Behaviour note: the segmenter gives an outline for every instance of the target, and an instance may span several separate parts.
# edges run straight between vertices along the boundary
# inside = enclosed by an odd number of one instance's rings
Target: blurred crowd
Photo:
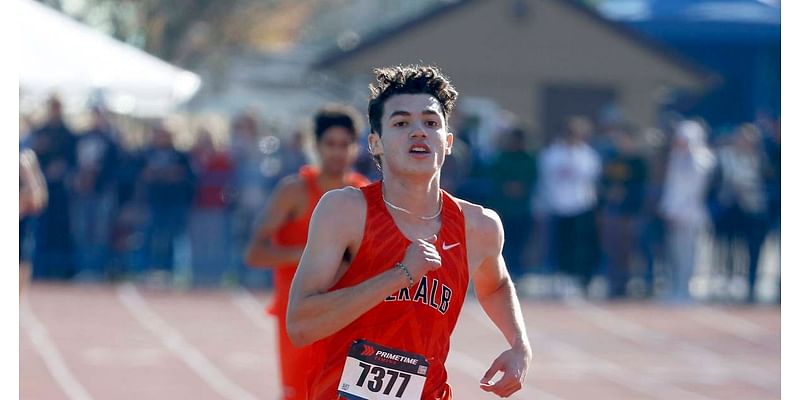
[[[514,128],[505,134],[496,153],[471,174],[481,180],[462,195],[496,209],[503,220],[506,237],[504,256],[513,276],[542,275],[555,277],[555,295],[564,296],[565,287],[582,296],[589,296],[594,283],[600,283],[601,298],[655,297],[675,304],[692,303],[699,290],[697,277],[702,268],[706,283],[706,297],[714,300],[755,302],[766,240],[771,234],[779,257],[780,223],[780,120],[761,118],[756,122],[711,131],[703,122],[667,114],[661,127],[638,129],[618,119],[597,124],[582,116],[567,117],[560,132],[555,132],[539,151],[529,151],[524,132]],[[744,290],[727,290],[740,281]],[[780,290],[779,271],[773,283]],[[700,258],[700,246],[709,254]]]
[[[160,121],[150,123],[144,146],[130,146],[122,137],[126,134],[112,124],[102,108],[92,108],[90,129],[74,133],[65,121],[61,104],[56,98],[49,100],[46,121],[21,134],[20,150],[30,149],[35,153],[45,178],[49,201],[42,211],[33,215],[20,215],[20,259],[31,263],[33,279],[74,280],[84,282],[133,279],[159,286],[217,286],[221,284],[259,286],[269,285],[270,275],[263,271],[247,270],[242,261],[242,252],[269,196],[270,190],[280,179],[308,162],[300,135],[295,135],[295,141],[281,141],[277,136],[260,132],[257,116],[245,112],[232,122],[229,142],[223,144],[202,127],[193,133],[193,143],[186,152],[175,145],[175,133]]]
[[[587,295],[593,284],[605,282],[604,298],[655,297],[680,304],[692,301],[692,279],[698,271],[698,246],[711,242],[711,274],[724,281],[741,279],[748,284],[744,300],[755,302],[760,261],[767,237],[780,238],[780,121],[762,116],[752,123],[711,129],[702,122],[669,114],[658,127],[638,128],[619,120],[592,121],[589,115],[566,118],[560,131],[536,136],[521,127],[502,128],[493,144],[477,140],[475,126],[462,117],[451,121],[457,142],[442,171],[442,187],[460,197],[485,205],[499,212],[505,229],[504,258],[514,278],[547,277],[570,283],[579,294]],[[258,116],[247,112],[233,118],[225,141],[218,141],[203,127],[192,133],[193,143],[186,152],[176,147],[173,132],[161,123],[152,123],[145,146],[124,146],[121,133],[101,108],[92,109],[92,125],[85,132],[74,132],[65,121],[59,100],[52,98],[46,120],[21,134],[20,150],[35,153],[47,187],[47,205],[39,212],[20,217],[20,258],[31,261],[33,278],[83,281],[138,280],[156,285],[201,286],[238,285],[260,287],[269,285],[270,273],[246,268],[242,253],[276,182],[313,160],[300,132],[282,136],[260,126]],[[379,173],[364,146],[356,167],[363,175],[379,180]]]

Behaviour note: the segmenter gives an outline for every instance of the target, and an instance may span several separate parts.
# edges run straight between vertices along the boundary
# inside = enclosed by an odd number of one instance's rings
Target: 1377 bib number
[[[363,340],[356,340],[351,347],[346,360],[344,370],[338,388],[339,395],[347,399],[361,400],[386,399],[416,400],[420,399],[427,375],[428,363],[424,356],[393,349]]]

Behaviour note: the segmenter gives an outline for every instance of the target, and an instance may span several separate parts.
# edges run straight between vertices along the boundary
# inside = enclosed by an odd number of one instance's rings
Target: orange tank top
[[[319,170],[315,167],[307,165],[300,168],[298,175],[305,184],[308,195],[308,204],[304,213],[292,220],[286,222],[275,234],[272,239],[275,244],[281,246],[305,246],[307,239],[309,226],[313,211],[321,198],[324,194],[318,184]],[[273,302],[268,309],[269,313],[284,318],[288,305],[288,298],[290,286],[297,268],[297,263],[279,265],[273,272],[274,289]],[[367,178],[355,172],[350,172],[345,181],[349,186],[361,187],[370,183]]]
[[[363,339],[388,347],[425,356],[430,364],[422,396],[425,400],[450,398],[450,390],[444,365],[449,351],[450,337],[455,326],[467,292],[469,276],[466,246],[464,215],[459,205],[449,194],[442,190],[443,207],[441,217],[441,225],[436,245],[442,260],[442,266],[434,271],[430,271],[410,288],[403,289],[391,295],[343,329],[313,344],[313,352],[319,360],[316,364],[321,369],[312,375],[310,386],[310,399],[327,400],[337,398],[337,386],[342,373],[350,345],[356,340]],[[396,226],[383,201],[381,181],[361,188],[366,201],[367,213],[362,243],[350,266],[343,276],[330,290],[353,286],[392,268],[401,261],[410,242]]]

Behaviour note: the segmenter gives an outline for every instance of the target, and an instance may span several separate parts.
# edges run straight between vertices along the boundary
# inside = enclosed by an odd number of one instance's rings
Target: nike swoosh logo
[[[462,243],[458,242],[457,243],[451,244],[443,244],[442,248],[444,249],[442,250],[448,250],[460,245]]]

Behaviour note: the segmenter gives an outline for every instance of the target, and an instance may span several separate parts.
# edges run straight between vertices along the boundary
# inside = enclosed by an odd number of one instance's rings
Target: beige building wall
[[[703,86],[703,76],[693,70],[679,66],[651,48],[642,45],[558,0],[539,0],[529,3],[529,14],[521,19],[514,18],[509,1],[475,0],[452,10],[350,55],[330,67],[344,74],[369,74],[373,67],[405,63],[431,63],[439,66],[451,77],[461,95],[493,97],[502,107],[511,111],[536,130],[541,127],[540,89],[551,83],[585,84],[611,86],[617,91],[617,101],[627,118],[640,125],[654,124],[658,105],[655,101],[658,88],[678,87],[700,90]]]

